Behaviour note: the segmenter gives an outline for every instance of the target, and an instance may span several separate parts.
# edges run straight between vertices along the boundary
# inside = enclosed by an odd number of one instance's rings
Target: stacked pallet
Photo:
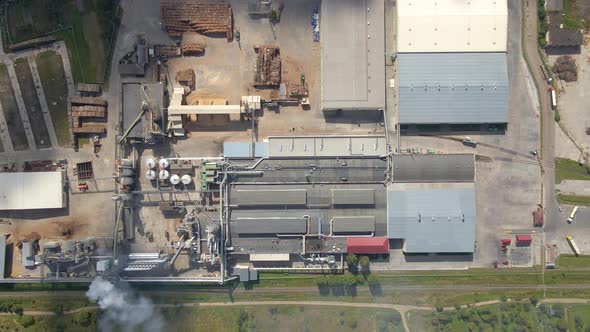
[[[201,43],[187,43],[183,45],[182,46],[182,54],[185,56],[196,56],[203,55],[205,51],[206,45],[207,44]]]
[[[271,46],[265,45],[255,47],[257,54],[257,58],[255,66],[255,70],[254,85],[258,87],[278,87],[281,82],[281,66],[280,51],[277,46]]]
[[[233,41],[233,18],[231,8],[227,2],[217,3],[199,3],[183,1],[164,0],[161,4],[161,15],[166,30],[171,37],[176,38],[181,37],[182,33],[187,32],[196,32],[203,35],[210,34],[225,34],[228,41]]]
[[[83,83],[78,83],[77,88],[78,91],[83,94],[96,95],[98,95],[102,93],[102,89],[101,85],[97,84]]]

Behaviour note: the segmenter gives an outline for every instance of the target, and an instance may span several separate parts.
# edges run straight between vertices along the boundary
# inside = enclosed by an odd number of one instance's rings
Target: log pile
[[[77,144],[77,134],[102,134],[106,132],[106,123],[100,123],[84,122],[83,119],[100,118],[105,118],[107,111],[107,101],[103,98],[91,96],[76,96],[68,99],[68,111],[70,122],[70,138],[72,143],[72,147],[76,148]],[[99,85],[91,84],[79,84],[77,88],[81,93],[89,93],[91,94],[98,93],[94,91],[101,91],[101,87]]]
[[[71,116],[76,117],[87,117],[100,118],[104,118],[106,113],[106,108],[102,106],[85,105],[83,106],[72,106],[71,110],[72,114]]]
[[[202,43],[187,43],[183,45],[182,46],[182,54],[185,56],[199,56],[204,54],[206,46],[206,44]]]
[[[281,66],[280,51],[278,47],[265,45],[266,46],[259,46],[255,47],[257,54],[257,58],[255,66],[255,70],[254,85],[257,87],[273,87],[275,88],[279,86],[281,82]]]
[[[156,48],[157,53],[158,57],[170,58],[171,57],[178,57],[182,56],[182,54],[181,47],[173,45],[157,45]]]
[[[162,20],[166,30],[171,37],[176,38],[181,37],[183,32],[196,32],[203,35],[212,34],[225,34],[228,41],[233,41],[233,21],[232,10],[228,3],[224,2],[220,3],[203,3],[183,1],[164,0],[161,4],[161,12]]]

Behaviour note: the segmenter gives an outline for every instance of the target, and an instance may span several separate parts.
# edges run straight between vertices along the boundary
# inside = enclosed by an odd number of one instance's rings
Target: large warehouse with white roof
[[[66,200],[64,191],[65,179],[63,172],[58,171],[56,172],[33,172],[11,173],[0,173],[0,210],[20,210],[43,209],[54,209],[66,207]]]
[[[507,66],[507,0],[488,1],[484,0],[464,1],[443,0],[434,2],[429,1],[399,0],[397,6],[397,66],[398,70],[397,77],[399,123],[403,125],[418,124],[504,124],[508,122],[508,110],[509,88]]]

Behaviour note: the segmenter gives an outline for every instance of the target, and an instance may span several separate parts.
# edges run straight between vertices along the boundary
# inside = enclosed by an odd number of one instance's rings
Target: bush
[[[34,317],[30,316],[20,316],[18,320],[19,324],[25,328],[29,327],[35,324],[35,320]]]
[[[443,306],[439,305],[436,306],[436,311],[440,313],[443,312],[444,309]]]
[[[502,302],[507,302],[507,296],[506,295],[502,295],[500,299]]]
[[[455,304],[454,307],[456,310],[460,310],[461,309],[461,305],[459,304]]]
[[[370,260],[368,256],[361,256],[359,259],[359,263],[361,267],[361,268],[365,269],[369,267],[370,263]]]
[[[538,303],[538,299],[534,296],[530,298],[531,305],[532,304],[536,306]]]
[[[558,110],[555,110],[554,113],[554,118],[555,122],[560,122],[560,114]]]
[[[92,322],[92,315],[90,312],[86,311],[82,311],[75,314],[74,319],[79,325],[85,326],[89,326]]]

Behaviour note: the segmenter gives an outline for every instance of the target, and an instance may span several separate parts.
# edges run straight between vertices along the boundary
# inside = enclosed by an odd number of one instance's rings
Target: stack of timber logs
[[[203,35],[212,34],[225,34],[228,41],[233,41],[233,19],[232,10],[227,2],[215,3],[204,3],[184,1],[163,0],[161,4],[161,16],[166,30],[171,37],[176,38],[181,37],[182,33],[187,32],[196,32]]]

